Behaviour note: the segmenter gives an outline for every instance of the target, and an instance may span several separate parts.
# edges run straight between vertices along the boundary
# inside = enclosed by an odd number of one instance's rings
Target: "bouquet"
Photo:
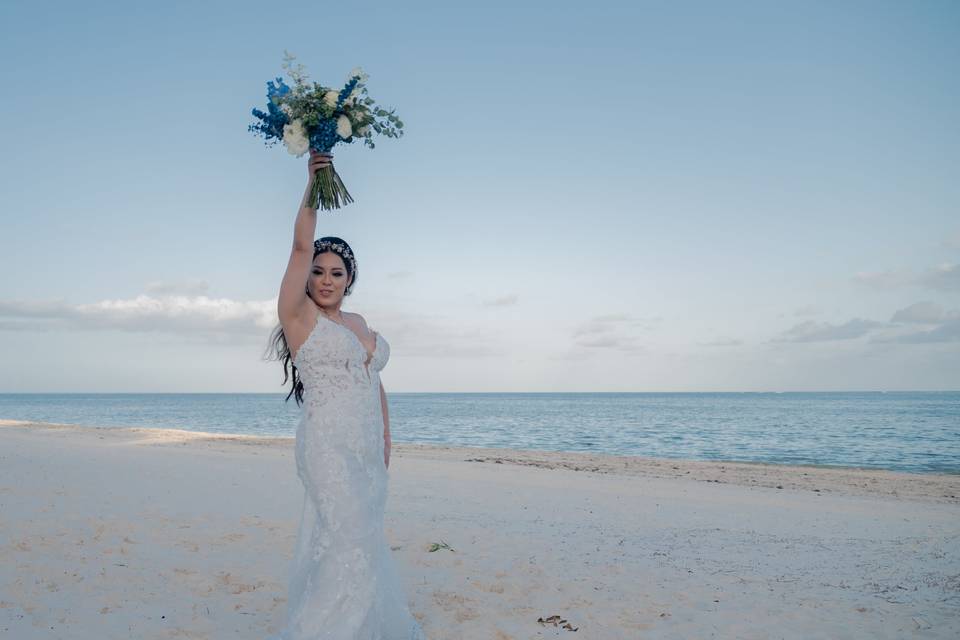
[[[248,131],[263,135],[270,147],[280,139],[291,154],[299,157],[312,150],[328,154],[337,143],[351,143],[361,140],[371,149],[375,147],[373,133],[395,138],[402,136],[404,123],[394,114],[394,109],[386,110],[376,105],[374,100],[368,96],[365,83],[368,76],[359,67],[350,72],[344,87],[336,89],[308,82],[302,65],[292,66],[293,56],[286,51],[282,68],[287,70],[294,83],[292,88],[284,83],[281,77],[267,83],[267,113],[255,108],[251,113],[260,121],[249,126]],[[314,179],[310,199],[313,207],[329,210],[354,201],[332,165],[319,169]]]

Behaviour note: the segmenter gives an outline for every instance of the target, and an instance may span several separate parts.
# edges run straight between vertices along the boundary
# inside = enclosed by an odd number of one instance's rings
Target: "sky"
[[[294,55],[314,81],[337,86],[356,65],[367,71],[369,94],[404,120],[404,137],[335,147],[335,166],[356,201],[340,211],[318,213],[317,235],[343,236],[358,256],[358,279],[343,309],[360,313],[392,346],[382,380],[388,392],[960,390],[960,5],[953,2],[534,2],[434,3],[54,2],[8,0],[0,5],[0,117],[5,122],[0,170],[0,392],[286,392],[280,363],[264,359],[308,162],[248,132],[252,108],[266,108],[266,81],[281,76],[284,50]]]

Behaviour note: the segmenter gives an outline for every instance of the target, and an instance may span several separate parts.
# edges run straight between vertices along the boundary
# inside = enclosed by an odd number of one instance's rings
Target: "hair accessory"
[[[339,254],[345,261],[349,260],[351,268],[350,270],[352,274],[356,274],[357,271],[355,259],[349,247],[342,243],[319,239],[314,241],[314,248],[315,254],[327,250],[331,250]]]

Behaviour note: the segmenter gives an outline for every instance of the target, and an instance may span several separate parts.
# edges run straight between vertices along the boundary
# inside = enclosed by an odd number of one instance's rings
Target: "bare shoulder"
[[[361,327],[365,333],[369,334],[373,333],[367,324],[365,318],[361,314],[353,312],[348,312],[343,314],[355,322],[357,326]]]

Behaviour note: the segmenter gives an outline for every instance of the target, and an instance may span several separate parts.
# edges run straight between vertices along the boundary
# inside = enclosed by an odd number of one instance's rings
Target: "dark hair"
[[[292,387],[285,399],[286,402],[293,394],[298,405],[303,404],[303,394],[304,388],[296,366],[293,364],[289,346],[283,331],[282,325],[278,324],[272,331],[264,357],[267,360],[278,360],[283,363],[284,375],[282,385],[286,384],[289,378],[292,382]],[[352,249],[343,239],[333,236],[326,236],[315,242],[312,260],[322,253],[331,252],[337,253],[344,262],[350,283],[345,290],[344,295],[350,295],[356,282],[357,274],[354,265],[355,260],[345,260],[339,252],[327,246],[318,249],[318,242],[328,242],[344,246],[350,255],[354,255]],[[308,288],[306,296],[310,297]]]

